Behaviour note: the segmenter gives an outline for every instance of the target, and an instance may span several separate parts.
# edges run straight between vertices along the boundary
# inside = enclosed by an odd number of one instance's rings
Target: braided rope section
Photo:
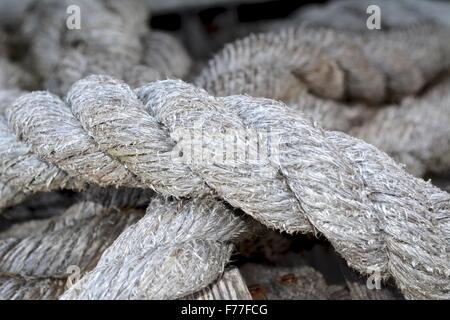
[[[198,291],[213,282],[223,272],[233,250],[233,244],[241,235],[249,231],[246,219],[235,215],[221,203],[211,198],[203,198],[177,202],[156,198],[147,209],[147,214],[138,222],[124,231],[118,238],[105,252],[94,269],[63,294],[62,299],[176,299]]]
[[[368,268],[378,268],[383,277],[393,277],[407,298],[449,298],[449,225],[450,195],[422,180],[408,174],[388,156],[371,145],[342,133],[326,131],[294,113],[282,103],[267,99],[238,96],[215,98],[203,90],[181,81],[171,80],[153,82],[133,92],[126,84],[105,76],[92,76],[76,82],[68,93],[66,104],[47,92],[36,92],[22,96],[6,110],[9,125],[20,139],[37,155],[58,167],[64,158],[66,166],[85,163],[76,167],[79,177],[92,177],[91,184],[96,179],[104,184],[117,185],[129,180],[115,176],[111,180],[105,175],[94,175],[105,166],[90,155],[97,154],[116,164],[139,179],[138,185],[149,187],[164,195],[195,198],[212,193],[270,227],[289,232],[322,233],[352,267],[363,273],[369,273]],[[235,151],[255,148],[247,143],[247,130],[268,131],[276,133],[278,152],[249,162],[234,157],[222,162],[222,153],[216,154],[229,133],[233,133]],[[215,161],[191,161],[186,156],[191,146],[202,146],[204,152],[218,156]],[[89,141],[91,147],[80,153],[74,144],[64,142],[76,139]],[[195,128],[199,123],[204,134],[187,139],[182,130]]]
[[[67,174],[56,167],[43,161],[32,152],[29,146],[17,139],[15,134],[8,125],[4,115],[4,110],[12,104],[23,92],[18,90],[0,90],[0,97],[0,166],[1,170],[0,189],[0,209],[2,209],[19,203],[30,195],[36,192],[45,192],[63,188],[68,189],[83,189],[84,183],[75,181],[75,179],[71,179]]]

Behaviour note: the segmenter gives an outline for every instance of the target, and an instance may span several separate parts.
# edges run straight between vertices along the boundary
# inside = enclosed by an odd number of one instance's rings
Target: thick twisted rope
[[[437,75],[450,66],[449,29],[425,25],[398,31],[358,36],[326,29],[311,29],[303,26],[249,36],[228,45],[210,61],[208,67],[203,70],[196,80],[196,84],[215,95],[248,94],[286,100],[300,95],[306,90],[318,96],[335,99],[351,98],[376,103],[417,93]]]
[[[136,190],[94,190],[84,193],[83,200],[69,208],[62,216],[44,220],[28,222],[3,233],[0,242],[0,297],[10,299],[54,299],[60,296],[64,288],[67,267],[76,266],[83,273],[96,267],[63,297],[71,299],[174,299],[196,292],[213,282],[224,270],[233,249],[233,243],[250,230],[252,225],[248,219],[235,214],[221,203],[211,198],[177,202],[156,198],[147,209],[147,215],[134,225],[140,216],[138,210],[125,211],[125,207],[143,206],[149,198],[148,192]],[[114,244],[110,244],[125,227],[133,225],[121,234]],[[106,247],[101,262],[97,263]]]
[[[268,226],[290,232],[321,232],[352,267],[363,273],[368,273],[368,267],[378,267],[383,277],[392,276],[408,298],[447,298],[449,293],[448,220],[450,196],[429,183],[406,174],[397,164],[384,153],[361,141],[341,133],[324,131],[294,114],[283,104],[272,100],[238,96],[214,98],[202,90],[180,81],[159,81],[140,88],[134,93],[127,85],[107,77],[92,76],[77,82],[71,89],[67,97],[67,105],[54,103],[55,97],[47,93],[33,93],[20,97],[7,112],[9,123],[19,137],[37,154],[56,164],[69,153],[74,163],[85,161],[85,166],[80,166],[79,176],[86,176],[92,169],[82,172],[82,168],[96,168],[88,152],[103,152],[140,178],[142,184],[167,195],[196,197],[213,192],[233,206],[242,210]],[[223,142],[225,132],[234,133],[234,144],[238,151],[247,148],[245,131],[250,130],[270,130],[277,134],[279,153],[252,162],[231,160],[220,164],[207,161],[190,161],[183,156],[191,145],[200,145],[212,155]],[[71,135],[75,125],[77,131],[95,141],[96,149],[87,150],[85,154],[70,153],[71,145],[62,147],[50,140],[65,139],[65,135]],[[189,141],[180,131],[191,128],[200,123],[205,136]],[[109,182],[113,185],[122,183],[115,179]],[[63,108],[55,114],[56,106]]]
[[[36,156],[29,154],[29,148],[16,139],[15,135],[8,127],[4,118],[4,110],[8,106],[18,97],[25,92],[17,88],[30,88],[34,87],[34,78],[19,66],[11,62],[7,57],[7,49],[3,41],[6,43],[6,35],[0,32],[0,65],[0,146],[2,175],[8,171],[11,164],[8,160],[15,159],[21,159],[13,171],[27,171],[33,168],[37,171],[27,176],[35,176],[36,180],[33,181],[29,180],[22,184],[16,180],[17,176],[14,172],[11,176],[5,175],[0,183],[0,208],[11,206],[23,200],[33,193],[24,185],[37,183],[39,189],[46,191],[53,190],[46,187],[50,178],[56,180],[58,185],[66,185],[68,188],[66,174],[62,172],[56,175],[49,170],[48,166],[40,161]],[[47,172],[42,176],[40,172]]]
[[[207,237],[201,237],[201,234],[197,233],[198,240],[194,241],[194,246],[190,241],[186,244],[183,242],[176,242],[172,251],[170,243],[157,248],[156,252],[143,250],[139,247],[135,248],[135,240],[131,241],[126,232],[123,237],[126,245],[135,251],[132,262],[136,262],[138,258],[145,266],[147,271],[147,277],[140,280],[140,285],[141,291],[137,290],[131,277],[138,277],[138,274],[129,272],[129,269],[123,269],[125,266],[134,270],[134,263],[120,265],[122,269],[115,265],[116,268],[115,273],[124,272],[129,278],[129,291],[125,292],[115,293],[114,290],[119,290],[120,285],[116,283],[107,283],[108,279],[112,280],[111,275],[113,270],[109,270],[108,276],[103,275],[102,284],[109,284],[106,291],[96,283],[90,283],[96,290],[89,288],[83,289],[83,297],[98,298],[105,298],[105,293],[115,294],[115,298],[138,298],[136,297],[151,299],[164,297],[165,298],[175,298],[184,296],[190,293],[196,292],[215,280],[223,270],[228,260],[231,253],[232,245],[230,241],[225,241],[226,237],[219,242],[220,238],[214,241],[209,245],[212,240],[208,241]],[[1,287],[2,297],[6,298],[56,298],[61,294],[60,281],[61,276],[57,276],[55,271],[45,275],[38,275],[34,274],[31,276],[11,272],[10,268],[6,268],[9,272],[2,277],[1,282]],[[229,228],[226,228],[226,224],[224,219],[228,220],[231,215],[226,215],[225,218],[218,218],[214,212],[216,210],[209,205],[202,210],[211,209],[211,212],[204,212],[202,217],[195,206],[191,205],[190,209],[195,216],[197,225],[202,228],[211,223],[211,229],[204,229],[209,231],[213,234],[220,235],[223,229],[229,237],[229,239],[233,239],[246,230],[244,221],[240,222],[235,219],[228,222]],[[170,277],[172,285],[175,284],[175,288],[172,288],[164,282],[169,278],[161,277],[160,264],[163,262],[159,260],[160,253],[167,250],[171,252],[174,250],[183,250],[184,255],[181,256],[192,262],[191,257],[202,257],[200,261],[196,261],[197,269],[187,265],[185,259],[178,259],[174,256],[170,261],[171,265],[175,260],[178,269],[174,270]],[[26,253],[23,257],[34,261],[33,265],[40,263],[47,265],[48,255],[44,257],[38,255],[47,253],[39,247],[34,247],[43,244],[48,245],[47,242],[51,242],[56,254],[64,257],[59,248],[58,241],[46,241],[47,238],[36,241],[35,237],[31,237],[27,243],[21,245],[17,252],[24,252],[23,247],[27,248]],[[173,218],[172,225],[175,227],[170,229],[165,228],[160,230],[167,238],[171,240],[175,239],[179,240],[182,235],[177,233],[176,225],[186,225],[186,219],[176,210],[177,216]],[[68,239],[61,241],[65,248],[75,248],[75,252],[84,252],[83,257],[84,261],[91,261],[86,257],[86,253],[79,244],[75,244],[71,247],[66,246]],[[76,230],[72,230],[64,229],[64,233],[72,239],[75,239],[82,235]],[[170,207],[166,201],[165,203],[159,203],[158,209],[161,214],[170,211]],[[41,290],[48,287],[46,291],[49,295],[39,295],[31,294],[39,288]],[[20,257],[14,254],[14,259],[11,263],[15,265],[20,265]],[[58,181],[47,177],[48,178],[43,180],[51,181],[53,187],[58,187]],[[148,211],[148,215],[153,219],[154,215],[153,211],[155,204]],[[30,162],[21,161],[18,163],[24,165],[28,169]],[[119,250],[128,263],[131,256],[123,255],[123,250]],[[109,226],[111,220],[99,217],[103,223],[104,220]],[[142,229],[140,229],[136,237],[143,238]],[[41,161],[37,161],[39,168],[47,164]],[[50,172],[55,170],[64,177],[66,177],[63,172],[54,168]],[[8,254],[13,255],[12,253],[15,248],[7,248]],[[95,220],[93,224],[98,229],[98,224],[100,221]],[[89,233],[93,231],[88,226],[84,230]],[[5,139],[5,149],[11,147]],[[46,236],[55,236],[50,231]],[[150,290],[149,288],[160,288],[155,291]],[[15,169],[22,171],[20,167],[15,166]],[[5,95],[5,100],[12,97]],[[80,209],[75,206],[75,210],[85,211]],[[148,275],[157,275],[154,277],[149,277]],[[110,233],[109,236],[114,236],[114,233]],[[68,266],[63,264],[62,269]],[[60,237],[58,232],[55,237]],[[6,265],[9,259],[5,259]],[[220,206],[222,211],[226,210]],[[216,230],[212,229],[213,225]],[[33,168],[33,164],[29,167]],[[16,200],[21,200],[21,197]],[[114,296],[109,295],[110,298]],[[173,203],[172,207],[175,208]]]
[[[198,291],[211,283],[223,272],[232,252],[233,244],[241,235],[249,231],[249,225],[245,218],[235,215],[221,203],[211,198],[199,198],[178,202],[156,199],[151,203],[144,218],[123,232],[118,238],[105,252],[95,268],[61,296],[61,299],[172,299],[179,298]]]
[[[36,192],[44,192],[61,189],[61,188],[82,189],[85,184],[69,177],[67,174],[56,167],[43,161],[32,152],[29,146],[18,140],[15,134],[8,125],[6,120],[3,115],[5,109],[12,104],[15,99],[24,93],[18,90],[2,90],[0,94],[0,149],[1,159],[0,163],[1,167],[0,194],[0,208],[8,207],[20,202],[30,195]]]

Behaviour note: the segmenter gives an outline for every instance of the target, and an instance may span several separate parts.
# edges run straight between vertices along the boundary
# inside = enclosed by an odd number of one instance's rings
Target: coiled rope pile
[[[169,35],[163,32],[155,31],[149,32],[146,22],[149,12],[148,8],[143,1],[133,0],[125,2],[118,0],[103,0],[97,1],[85,0],[65,1],[46,0],[35,1],[25,14],[22,32],[30,47],[30,65],[42,79],[48,89],[59,94],[65,94],[70,85],[84,76],[91,74],[107,74],[122,79],[133,85],[140,85],[166,76],[183,77],[188,71],[191,63],[183,47]],[[71,30],[66,27],[67,14],[66,9],[70,6],[79,6],[82,16],[82,28]],[[170,59],[160,58],[170,52]]]
[[[42,63],[38,73],[54,92],[66,94],[64,99],[47,91],[23,92],[8,84],[0,93],[0,208],[4,209],[19,203],[32,194],[62,189],[85,190],[91,186],[121,188],[95,200],[83,193],[81,200],[59,217],[50,218],[54,227],[43,235],[10,233],[0,240],[0,293],[6,298],[46,298],[81,299],[180,298],[200,290],[219,276],[228,262],[235,243],[258,228],[257,221],[268,227],[287,232],[323,235],[351,267],[365,275],[376,267],[384,279],[392,278],[407,298],[450,298],[450,274],[450,195],[427,182],[409,174],[386,154],[370,144],[341,132],[325,130],[298,111],[305,108],[269,99],[282,99],[288,103],[304,101],[315,111],[325,104],[346,109],[348,100],[363,101],[359,108],[375,120],[345,130],[369,138],[382,126],[387,130],[403,122],[406,127],[425,114],[425,108],[436,108],[434,115],[414,129],[397,133],[407,143],[432,126],[448,118],[448,80],[442,81],[419,97],[404,99],[407,95],[417,94],[449,67],[448,30],[423,25],[412,31],[355,39],[331,31],[296,28],[281,33],[251,37],[228,47],[194,80],[197,87],[180,80],[165,80],[150,82],[134,90],[120,79],[129,80],[124,71],[142,61],[140,50],[130,50],[131,44],[124,44],[124,70],[116,72],[106,65],[105,71],[113,76],[96,75],[83,77],[99,69],[98,62],[112,61],[106,56],[89,61],[93,55],[106,51],[91,48],[90,38],[77,39],[76,46],[50,62],[44,62],[39,47],[54,40],[38,40],[31,45],[33,57]],[[405,162],[416,163],[420,174],[434,166],[437,171],[447,170],[449,163],[449,133],[444,122],[435,135],[406,150],[382,140],[375,143]],[[277,152],[257,159],[227,158],[220,148],[231,136],[236,153],[253,154],[256,146],[248,142],[250,132],[271,132],[277,140]],[[78,265],[87,274],[63,293],[61,280],[67,264]],[[58,64],[59,58],[80,50],[87,61],[82,73]],[[169,63],[155,78],[172,75],[179,77],[188,70],[187,63]],[[366,105],[399,99],[401,105],[374,110]],[[192,146],[199,147],[215,161],[190,157]],[[152,49],[147,61],[169,61],[150,44]],[[116,12],[127,15],[134,7],[113,2]],[[388,50],[374,52],[370,42],[383,44]],[[184,133],[199,127],[203,134],[187,137]],[[410,60],[399,66],[396,54],[409,56]],[[149,203],[145,215],[135,209],[127,210]],[[37,294],[43,287],[48,289],[48,296]],[[397,115],[418,112],[414,116],[401,118]],[[285,54],[298,59],[283,60]],[[150,62],[139,67],[151,69]]]

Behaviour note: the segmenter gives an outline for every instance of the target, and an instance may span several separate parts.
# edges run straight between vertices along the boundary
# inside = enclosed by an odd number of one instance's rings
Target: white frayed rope
[[[449,298],[449,226],[450,196],[429,183],[408,174],[384,153],[364,142],[341,133],[325,131],[293,113],[283,104],[272,100],[238,96],[214,98],[204,91],[181,81],[170,80],[153,82],[133,92],[126,84],[108,77],[92,76],[76,82],[68,93],[67,104],[47,92],[37,92],[24,95],[5,110],[9,125],[20,139],[43,160],[86,182],[103,185],[133,185],[151,188],[165,195],[196,198],[213,193],[270,227],[290,232],[321,232],[352,267],[365,274],[377,267],[383,277],[393,277],[407,298]],[[207,143],[201,141],[207,151],[213,152],[225,132],[243,132],[247,129],[269,130],[280,133],[278,158],[262,158],[258,163],[240,162],[223,163],[199,162],[187,163],[180,158],[173,157],[173,150],[186,146],[182,136],[175,135],[178,129],[192,128],[197,123],[202,123]],[[236,134],[235,146],[245,148],[245,137]]]

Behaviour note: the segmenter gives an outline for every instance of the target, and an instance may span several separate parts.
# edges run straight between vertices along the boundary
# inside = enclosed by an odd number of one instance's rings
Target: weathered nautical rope
[[[30,170],[30,167],[25,163],[29,161],[34,164],[32,167],[38,170],[33,175],[37,178],[36,183],[41,185],[42,190],[46,190],[37,172],[45,171],[49,173],[46,166],[42,171],[39,167],[40,160],[33,155],[28,154],[29,148],[17,141],[15,135],[8,127],[4,118],[4,109],[14,101],[19,96],[25,92],[20,89],[31,89],[35,87],[35,79],[30,74],[7,58],[8,54],[6,46],[6,35],[0,32],[0,130],[0,153],[2,153],[1,167],[2,177],[10,164],[8,161],[12,158],[20,158],[23,162],[16,166],[15,170]],[[0,183],[0,208],[11,206],[25,199],[31,192],[26,188],[22,188],[23,185],[12,182],[4,183],[8,179],[5,175]],[[29,180],[26,184],[34,183]],[[8,176],[14,180],[15,176]],[[59,176],[54,178],[59,181]],[[61,173],[61,177],[67,174]],[[61,180],[59,184],[65,184]]]
[[[306,90],[313,94],[327,98],[338,99],[350,98],[376,103],[417,93],[436,76],[450,66],[450,33],[448,29],[425,25],[398,31],[358,36],[335,31],[330,29],[311,29],[303,26],[249,36],[228,45],[210,61],[208,67],[203,70],[196,80],[196,84],[204,88],[214,95],[247,94],[285,100],[298,96]]]
[[[233,248],[233,243],[245,235],[254,233],[253,223],[247,217],[235,214],[218,201],[207,199],[177,202],[156,198],[147,209],[147,215],[136,225],[125,231],[119,238],[120,248],[115,245],[109,246],[123,226],[119,215],[132,218],[127,225],[132,225],[140,216],[138,210],[132,209],[146,204],[151,195],[148,190],[130,189],[114,189],[100,190],[94,189],[82,194],[82,201],[69,208],[63,216],[17,224],[0,234],[0,257],[5,257],[0,266],[0,298],[5,299],[58,299],[65,290],[68,274],[54,270],[69,270],[74,267],[80,270],[76,280],[93,267],[94,279],[89,275],[83,278],[69,295],[71,299],[79,298],[96,299],[154,299],[158,298],[173,299],[197,292],[207,286],[223,272]],[[112,252],[120,252],[121,264],[103,259],[109,270],[106,274],[99,271],[102,267],[94,267],[103,250],[108,246],[107,256]],[[127,277],[127,290],[123,292],[123,282],[116,279],[121,275]],[[145,266],[146,276],[135,267],[140,264]],[[83,253],[68,256],[71,248]],[[105,229],[110,224],[112,232]],[[84,224],[87,230],[80,231]],[[164,254],[168,259],[159,259]],[[86,247],[91,241],[95,244]],[[20,265],[28,265],[21,269]]]
[[[198,291],[211,283],[223,272],[233,250],[233,242],[250,230],[247,219],[234,214],[221,203],[208,197],[176,202],[158,198],[152,201],[145,216],[134,225],[125,230],[105,252],[94,269],[61,296],[61,299],[172,299],[179,298]]]
[[[107,180],[108,175],[94,175],[104,167],[90,155],[103,154],[111,159],[106,165],[116,162],[134,174],[146,186],[166,195],[198,197],[213,192],[233,206],[242,210],[268,226],[289,232],[321,232],[352,267],[363,273],[369,273],[368,268],[378,268],[383,277],[392,276],[407,298],[449,298],[449,258],[448,253],[450,196],[429,183],[408,174],[384,153],[362,141],[338,132],[327,132],[295,114],[283,104],[272,100],[242,96],[214,98],[202,90],[180,81],[158,81],[139,88],[135,93],[125,84],[108,77],[92,76],[76,82],[67,95],[67,105],[61,102],[55,103],[56,97],[42,91],[21,96],[6,112],[9,123],[19,138],[39,156],[58,166],[62,163],[77,165],[79,177],[91,175],[105,184],[117,185],[127,181],[126,175]],[[233,159],[228,162],[188,161],[185,156],[191,144],[203,146],[205,151],[211,153],[222,143],[226,132],[234,133],[234,144],[238,151],[247,148],[245,131],[250,130],[270,130],[278,135],[278,153],[250,162]],[[183,131],[200,124],[205,134],[187,142]],[[75,139],[92,140],[91,147],[80,153],[74,143]]]
[[[28,87],[20,79],[27,78],[25,73],[16,73],[25,77],[15,77],[6,67],[0,74],[0,87],[14,88],[10,90],[0,90],[0,152],[1,156],[0,169],[2,176],[2,181],[7,181],[7,183],[0,182],[0,210],[18,203],[36,191],[49,191],[63,189],[68,189],[82,190],[87,185],[78,178],[69,178],[66,172],[45,161],[31,153],[28,147],[19,141],[3,119],[3,110],[23,92],[15,88]],[[189,57],[177,40],[167,33],[159,32],[153,32],[146,36],[144,41],[145,65],[137,65],[127,70],[134,86],[142,85],[150,80],[154,80],[172,76],[181,77],[185,76],[189,70],[191,61]],[[114,175],[119,176],[118,180],[122,181],[124,186],[128,185],[123,178],[124,174],[130,179],[135,181],[131,185],[138,187],[137,178],[122,168],[115,168],[113,163],[113,167],[105,167],[93,176],[94,182],[102,186],[111,185],[102,183],[101,178],[95,179],[97,175],[108,174],[112,180]],[[84,152],[84,148],[92,148],[91,141],[81,141],[79,152]],[[60,164],[63,169],[76,175],[76,169],[70,169]],[[93,159],[97,156],[104,158],[102,154],[93,154]],[[78,73],[73,80],[77,80],[82,75]],[[1,81],[2,78],[9,80],[4,85]],[[14,66],[15,70],[19,68],[4,60],[9,65]],[[93,181],[89,177],[85,177],[89,183]],[[78,65],[74,65],[77,72],[80,70]],[[157,66],[149,69],[148,65]],[[76,60],[70,60],[76,64]]]
[[[66,212],[63,219],[58,218],[27,223],[2,234],[4,240],[0,240],[2,262],[0,266],[0,298],[5,299],[57,299],[65,290],[68,266],[76,266],[83,273],[95,265],[102,251],[110,244],[123,228],[122,220],[131,214],[121,212],[113,217],[108,211],[111,206],[110,199],[114,199],[114,206],[117,206],[118,198],[127,206],[136,205],[136,199],[131,201],[129,197],[115,197],[113,190],[98,204],[89,200],[75,205]],[[141,285],[137,288],[131,278],[128,291],[119,293],[111,290],[120,286],[110,287],[106,291],[89,289],[84,291],[84,295],[91,298],[105,298],[104,293],[115,294],[115,298],[177,298],[196,292],[212,282],[222,273],[232,251],[233,246],[230,239],[237,239],[249,226],[245,219],[241,221],[221,205],[212,205],[205,201],[203,205],[184,205],[185,210],[191,210],[190,220],[195,217],[198,227],[217,236],[216,240],[196,234],[198,238],[188,242],[176,242],[172,251],[169,242],[165,246],[155,247],[152,254],[135,247],[135,242],[130,240],[127,232],[122,238],[135,254],[135,258],[143,262],[150,277],[141,278]],[[29,148],[19,141],[10,130],[2,116],[1,127],[2,137],[0,147],[2,155],[2,179],[6,179],[15,187],[1,187],[1,206],[9,206],[23,200],[30,192],[26,189],[17,188],[23,183],[36,186],[43,191],[64,188],[82,188],[83,184],[71,185],[66,173],[29,153]],[[154,217],[153,209],[157,209],[160,214],[165,214],[172,209],[176,216],[172,217],[175,227],[178,221],[185,226],[189,218],[180,213],[176,206],[164,200],[157,205],[155,201],[148,210],[148,215]],[[173,253],[182,254],[181,259],[174,257],[170,260],[170,266],[175,262],[179,269],[170,274],[170,287],[166,284],[168,278],[161,277],[161,269],[170,272],[159,258],[162,251],[167,250]],[[0,94],[0,115],[20,95],[25,93],[18,90],[2,90]],[[168,74],[174,69],[181,73],[187,70],[183,61],[162,64]],[[176,228],[161,228],[160,233],[164,232],[169,240],[180,239],[181,235]],[[11,166],[17,171],[28,172],[28,178],[20,180],[24,175],[11,174]],[[186,261],[194,262],[191,257],[198,257],[197,268],[192,268]],[[128,277],[139,276],[141,274],[129,272]],[[152,54],[151,59],[160,59],[160,55]],[[167,46],[171,46],[170,37],[166,37]],[[117,268],[116,273],[130,271]],[[131,224],[136,220],[127,220],[127,225]],[[114,226],[114,230],[104,228],[109,226]],[[123,264],[134,269],[135,265]],[[91,212],[97,216],[91,220]],[[111,277],[105,277],[103,284]],[[210,211],[201,213],[201,209]],[[155,244],[156,239],[148,243]],[[10,162],[14,158],[20,160]]]
[[[72,206],[61,216],[49,219],[27,222],[2,234],[0,241],[0,297],[4,299],[55,299],[61,295],[68,275],[66,270],[75,267],[79,270],[78,278],[82,277],[62,298],[67,299],[175,299],[198,291],[215,280],[224,270],[233,249],[233,242],[253,229],[248,217],[235,214],[222,203],[211,198],[177,201],[155,198],[148,207],[146,216],[137,222],[141,215],[138,210],[130,209],[148,203],[149,193],[145,191],[131,190],[89,190],[82,201]],[[126,226],[131,226],[123,232],[115,242],[110,245]],[[23,229],[30,231],[24,235]],[[83,274],[92,269],[91,273]]]

